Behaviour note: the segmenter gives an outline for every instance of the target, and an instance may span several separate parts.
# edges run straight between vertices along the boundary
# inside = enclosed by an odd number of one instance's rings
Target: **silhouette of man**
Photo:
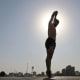
[[[46,73],[49,78],[51,78],[51,60],[56,46],[56,28],[59,23],[59,21],[60,20],[56,19],[58,12],[59,11],[54,11],[48,24],[48,37],[45,43],[45,45],[47,53],[46,62],[46,66],[47,68]]]

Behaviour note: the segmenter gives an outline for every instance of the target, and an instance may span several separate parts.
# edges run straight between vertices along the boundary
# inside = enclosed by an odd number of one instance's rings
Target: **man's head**
[[[59,23],[59,19],[58,21],[55,17],[54,22],[54,27],[58,27],[57,26]]]

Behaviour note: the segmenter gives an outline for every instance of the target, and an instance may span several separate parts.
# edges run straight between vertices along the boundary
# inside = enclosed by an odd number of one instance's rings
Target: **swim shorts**
[[[51,46],[56,47],[56,44],[55,39],[53,39],[49,37],[48,37],[45,43],[45,46],[48,50]]]

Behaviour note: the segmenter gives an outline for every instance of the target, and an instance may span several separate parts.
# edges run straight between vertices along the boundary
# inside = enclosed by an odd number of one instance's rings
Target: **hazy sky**
[[[60,70],[65,67],[69,64],[76,67],[77,68],[75,69],[80,71],[80,33],[80,0],[0,0],[0,71],[4,70],[7,72],[11,72],[11,71],[15,72],[17,71],[26,72],[27,68],[27,63],[28,65],[28,72],[31,72],[31,68],[33,65],[35,69],[38,73],[46,70],[45,61],[46,56],[45,41],[47,37],[47,30],[45,31],[43,30],[44,28],[42,20],[42,19],[46,18],[44,16],[49,13],[50,13],[51,15],[54,10],[58,10],[60,15],[60,24],[58,24],[63,26],[59,26],[57,27],[62,27],[63,30],[62,30],[57,33],[57,37],[56,41],[57,45],[55,51],[52,62],[52,72],[54,72]],[[46,24],[48,24],[47,22]]]

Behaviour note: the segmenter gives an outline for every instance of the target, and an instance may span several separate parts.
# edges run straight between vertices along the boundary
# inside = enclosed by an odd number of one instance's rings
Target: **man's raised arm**
[[[49,24],[52,23],[54,17],[56,20],[56,17],[58,13],[58,11],[54,11],[49,22]]]

